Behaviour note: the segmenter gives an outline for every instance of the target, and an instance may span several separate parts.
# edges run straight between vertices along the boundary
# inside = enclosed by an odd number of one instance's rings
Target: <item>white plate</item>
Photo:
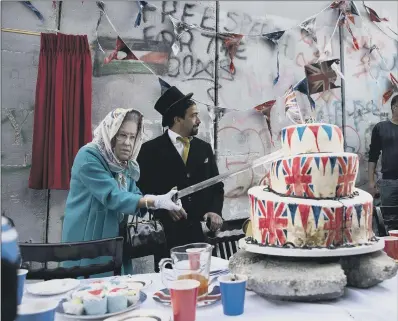
[[[122,284],[127,284],[131,286],[129,287],[135,288],[138,290],[142,290],[146,289],[151,285],[153,281],[152,280],[148,278],[144,278],[137,276],[130,275],[126,275],[124,276],[116,276],[111,278],[109,282],[119,281],[121,285]]]
[[[80,280],[74,279],[56,279],[47,281],[35,283],[27,285],[27,292],[34,295],[45,296],[50,296],[64,293],[72,290],[80,285]]]
[[[157,310],[151,310],[142,309],[135,311],[131,312],[105,319],[104,321],[168,321],[171,319],[169,314],[170,312],[161,311]]]
[[[357,255],[375,252],[384,249],[384,240],[380,239],[376,242],[371,245],[363,245],[350,248],[348,247],[346,248],[342,247],[333,249],[321,248],[304,249],[296,248],[284,248],[264,246],[260,246],[256,244],[247,244],[245,238],[239,239],[239,247],[245,251],[255,253],[275,256],[298,257],[326,257],[349,256]]]
[[[64,313],[63,307],[62,303],[66,301],[66,299],[61,300],[56,310],[56,312],[63,316],[65,318],[79,320],[93,320],[102,319],[115,316],[132,311],[139,307],[147,298],[147,295],[143,292],[140,291],[140,298],[138,302],[128,307],[127,309],[112,313],[108,313],[103,315],[76,315],[68,314]]]

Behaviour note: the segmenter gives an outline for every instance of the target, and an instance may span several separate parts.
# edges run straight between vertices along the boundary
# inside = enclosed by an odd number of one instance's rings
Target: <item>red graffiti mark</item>
[[[362,74],[366,74],[365,75],[369,73],[368,67],[370,62],[370,57],[368,53],[365,53],[361,58],[361,64],[360,64],[355,67],[362,67],[362,69],[358,72],[353,74],[353,76],[357,77],[358,79]]]

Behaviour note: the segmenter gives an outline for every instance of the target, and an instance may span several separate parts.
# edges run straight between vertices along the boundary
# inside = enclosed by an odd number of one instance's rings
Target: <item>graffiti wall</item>
[[[280,147],[280,129],[292,123],[285,117],[283,93],[304,77],[304,65],[317,61],[335,28],[330,57],[344,59],[345,95],[343,99],[341,87],[311,96],[317,104],[313,112],[305,95],[298,94],[298,101],[304,116],[313,116],[318,120],[344,126],[347,151],[360,154],[361,165],[357,185],[367,188],[367,155],[372,128],[376,123],[389,117],[390,105],[381,103],[382,95],[389,85],[388,76],[390,72],[397,75],[398,67],[397,43],[369,22],[361,5],[356,3],[365,21],[357,17],[353,31],[359,42],[360,50],[354,50],[349,32],[345,28],[340,38],[340,29],[335,27],[339,12],[327,9],[317,17],[316,30],[317,42],[296,27],[300,22],[324,9],[330,2],[326,1],[240,2],[226,1],[218,2],[212,1],[180,2],[174,1],[152,2],[157,10],[144,10],[141,27],[133,28],[138,8],[135,2],[119,1],[105,1],[107,12],[117,30],[136,55],[147,64],[151,71],[138,61],[114,61],[108,65],[103,64],[104,57],[114,50],[117,35],[105,18],[96,30],[99,13],[94,1],[64,1],[54,8],[52,1],[33,1],[46,20],[42,24],[34,14],[17,2],[2,2],[2,27],[44,32],[48,29],[58,29],[65,34],[87,34],[92,48],[93,72],[93,85],[92,128],[114,107],[135,107],[145,114],[146,140],[162,134],[160,115],[152,108],[160,94],[159,82],[152,71],[184,92],[193,92],[198,101],[220,105],[222,109],[213,109],[199,103],[202,121],[199,137],[212,144],[216,153],[220,172],[238,168],[259,157],[274,151]],[[37,36],[2,32],[2,209],[14,219],[20,230],[23,241],[56,242],[60,239],[63,214],[67,191],[35,191],[28,189],[37,65],[41,38]],[[248,217],[247,191],[252,186],[258,184],[268,169],[259,167],[236,176],[225,182],[226,199],[223,214],[226,220]],[[230,60],[224,42],[207,31],[245,34],[234,59],[235,71],[231,73],[229,69]],[[186,23],[199,25],[203,30],[188,30],[180,39],[181,52],[176,56],[170,48],[175,39],[172,24],[168,18],[168,13]],[[391,26],[397,26],[398,3],[390,1],[368,3],[382,16],[389,16]],[[277,100],[271,112],[271,132],[263,115],[252,108],[268,100]],[[278,47],[272,46],[257,35],[285,29],[289,29],[280,40]],[[366,54],[371,44],[376,44],[383,54],[382,58],[375,53],[369,58]],[[277,59],[279,59],[279,80],[274,86],[273,81],[278,74]]]

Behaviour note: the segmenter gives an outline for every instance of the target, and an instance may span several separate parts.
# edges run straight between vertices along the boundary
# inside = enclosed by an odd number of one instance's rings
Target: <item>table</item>
[[[370,289],[362,289],[346,288],[345,295],[341,298],[337,300],[313,303],[307,303],[276,301],[265,299],[250,291],[246,291],[245,312],[242,316],[230,317],[223,315],[221,302],[215,305],[197,309],[197,321],[208,321],[211,319],[218,321],[231,320],[238,321],[242,320],[253,321],[393,321],[398,320],[398,279],[397,276],[392,279],[386,281]],[[148,296],[147,300],[140,307],[144,309],[161,309],[171,314],[171,307],[166,307],[156,302],[152,298],[152,294],[158,290],[164,287],[160,278],[160,274],[153,273],[151,274],[145,274],[145,278],[153,278],[153,284],[145,291]],[[211,270],[221,269],[228,266],[228,261],[216,257],[212,257]],[[38,300],[42,299],[25,292],[23,300]],[[55,320],[58,321],[69,321],[69,319],[57,314]],[[62,298],[63,296],[50,297],[58,299]]]

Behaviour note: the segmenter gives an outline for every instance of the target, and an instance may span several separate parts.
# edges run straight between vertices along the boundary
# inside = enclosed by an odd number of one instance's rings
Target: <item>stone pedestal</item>
[[[293,258],[269,256],[240,250],[230,258],[229,267],[232,273],[244,274],[248,275],[247,289],[253,291],[262,296],[273,299],[297,301],[315,301],[335,299],[342,296],[346,285],[364,288],[374,285],[394,276],[398,270],[398,265],[381,251],[370,254],[340,258]]]

